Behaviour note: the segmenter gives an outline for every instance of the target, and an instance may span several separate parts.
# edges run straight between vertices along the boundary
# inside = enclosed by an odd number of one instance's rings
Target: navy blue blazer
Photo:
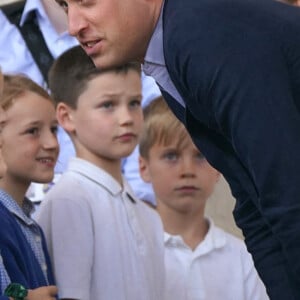
[[[29,289],[34,289],[39,287],[48,285],[43,272],[30,246],[19,225],[12,214],[0,202],[0,249],[3,263],[12,282],[21,284]],[[47,278],[50,285],[55,284],[49,257],[44,236],[42,232],[42,243],[46,259],[48,274]],[[1,296],[3,292],[0,287],[0,299],[8,299],[7,297]]]
[[[299,113],[300,99],[300,9],[272,0],[166,0],[163,14],[164,50],[166,65],[171,78],[186,104],[186,110],[177,104],[171,96],[163,91],[164,96],[176,115],[184,122],[195,143],[213,166],[222,172],[229,183],[237,203],[234,213],[237,224],[243,231],[248,249],[253,255],[256,267],[266,286],[271,299],[300,299],[300,117]]]

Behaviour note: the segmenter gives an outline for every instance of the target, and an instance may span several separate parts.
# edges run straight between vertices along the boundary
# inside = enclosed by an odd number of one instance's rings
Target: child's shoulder
[[[163,227],[161,219],[156,209],[151,207],[142,200],[137,199],[136,205],[140,220],[144,227],[149,229],[151,232],[154,228],[154,231],[159,231],[163,232]]]
[[[56,194],[63,195],[76,194],[82,185],[82,181],[80,179],[80,175],[78,176],[69,172],[65,172],[49,190],[46,194],[45,197],[49,197],[50,194],[50,198],[56,195]]]
[[[221,228],[217,226],[214,226],[214,228],[215,234],[223,239],[227,248],[231,248],[233,252],[239,253],[237,252],[248,254],[248,253],[244,240],[240,239],[242,238],[237,237]]]
[[[0,229],[2,229],[2,225],[4,224],[8,224],[11,223],[14,219],[12,215],[8,209],[0,202]]]
[[[15,234],[14,232],[18,232],[19,230],[18,225],[14,217],[6,207],[0,203],[0,240],[2,245],[3,241],[6,240],[12,240],[12,237],[16,235]]]
[[[74,205],[82,207],[92,205],[91,203],[100,198],[105,199],[109,198],[109,195],[114,194],[109,192],[111,185],[111,178],[101,169],[84,160],[76,158],[73,158],[68,168],[46,194],[43,201],[42,206],[46,205],[53,208],[65,208],[70,206],[68,205]],[[104,201],[101,202],[103,205]]]

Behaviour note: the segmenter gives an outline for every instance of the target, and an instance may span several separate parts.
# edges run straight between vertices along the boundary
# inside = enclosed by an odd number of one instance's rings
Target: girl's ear
[[[72,115],[74,110],[71,108],[66,104],[62,102],[59,102],[56,109],[56,116],[59,124],[66,132],[71,133],[75,132],[75,128],[73,120],[73,115]]]
[[[151,177],[149,172],[148,161],[144,158],[140,156],[139,157],[139,170],[141,178],[146,182],[151,183]]]

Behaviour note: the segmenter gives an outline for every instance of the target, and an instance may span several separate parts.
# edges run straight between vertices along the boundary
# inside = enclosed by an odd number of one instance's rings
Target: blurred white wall
[[[233,216],[232,212],[234,208],[235,204],[235,199],[232,195],[228,184],[222,175],[216,186],[214,192],[210,198],[207,202],[206,207],[206,215],[210,217],[214,220],[215,224],[221,227],[228,232],[233,234],[238,237],[243,239],[243,235],[240,229],[236,225]]]

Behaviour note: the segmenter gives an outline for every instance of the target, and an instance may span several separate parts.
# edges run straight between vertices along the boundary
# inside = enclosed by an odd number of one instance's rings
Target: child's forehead
[[[163,133],[157,136],[155,144],[159,147],[173,149],[179,151],[183,151],[183,150],[188,148],[194,150],[192,151],[200,152],[193,142],[192,139],[188,133],[184,130],[180,131],[180,130],[177,132],[173,132],[173,134],[164,135]]]
[[[86,81],[85,87],[82,93],[86,93],[90,91],[93,92],[97,92],[97,94],[101,94],[110,93],[115,94],[122,93],[120,94],[128,93],[132,93],[136,94],[137,93],[142,94],[142,86],[141,79],[138,73],[135,70],[136,75],[132,75],[135,73],[124,72],[108,71],[104,73],[94,74]]]
[[[166,136],[162,135],[159,137],[158,137],[156,145],[167,148],[171,148],[180,150],[188,146],[190,141],[187,135],[181,135],[177,133],[174,133],[171,137],[171,135]]]
[[[24,110],[28,110],[30,111],[33,107],[36,111],[42,109],[45,104],[45,103],[49,103],[50,105],[54,107],[54,104],[50,98],[44,97],[44,95],[42,95],[34,91],[28,90],[24,90],[14,97],[10,101],[5,109],[7,111],[11,110],[12,108],[19,107],[19,108],[24,107],[23,111]]]

